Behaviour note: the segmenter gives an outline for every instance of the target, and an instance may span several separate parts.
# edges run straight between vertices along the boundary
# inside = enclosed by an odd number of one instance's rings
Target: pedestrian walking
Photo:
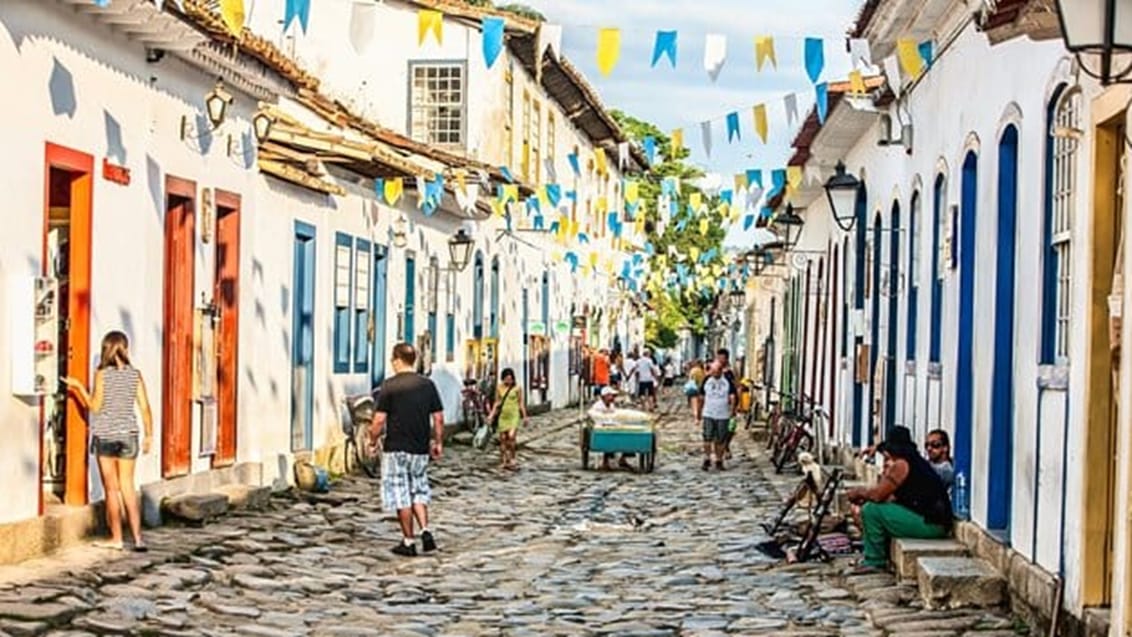
[[[638,387],[637,396],[643,400],[647,411],[656,411],[657,380],[660,375],[661,371],[653,360],[651,350],[646,348],[641,356],[636,362],[630,374],[631,378],[636,378]]]
[[[398,343],[393,349],[391,364],[395,375],[382,382],[371,429],[371,438],[376,444],[384,439],[381,467],[381,493],[384,510],[396,512],[403,538],[391,549],[396,555],[417,556],[414,532],[414,520],[420,531],[422,550],[427,553],[436,550],[437,546],[429,525],[428,509],[431,493],[427,470],[431,460],[439,460],[443,451],[443,408],[437,388],[431,380],[414,372],[418,353],[409,343]]]
[[[517,433],[520,425],[529,421],[522,389],[516,385],[516,377],[513,369],[507,367],[501,374],[501,382],[488,420],[494,423],[499,434],[501,461],[501,469],[517,470]]]
[[[608,353],[606,349],[601,349],[594,355],[592,370],[593,373],[591,381],[595,397],[599,395],[601,390],[605,387],[610,385],[611,367],[611,361]]]
[[[95,374],[92,394],[76,379],[66,376],[63,380],[87,410],[91,440],[90,447],[97,460],[105,497],[107,523],[111,537],[109,541],[96,543],[99,547],[123,550],[121,511],[124,505],[133,540],[133,551],[146,552],[147,547],[142,537],[140,507],[134,479],[136,460],[139,454],[139,431],[137,412],[141,413],[144,433],[141,437],[141,453],[149,454],[152,442],[152,415],[144,382],[140,373],[130,362],[128,337],[122,331],[111,331],[102,339],[100,360]]]
[[[699,423],[702,416],[701,412],[702,408],[702,386],[706,376],[706,372],[702,363],[697,359],[692,361],[688,373],[688,379],[685,384],[684,389],[693,416],[694,422]]]
[[[710,365],[709,375],[705,380],[702,388],[703,400],[702,410],[704,453],[703,468],[706,472],[714,464],[717,469],[724,470],[723,462],[729,423],[734,414],[736,403],[736,396],[731,384],[723,376],[723,366],[716,360]]]
[[[738,405],[738,382],[735,374],[730,364],[730,353],[728,349],[724,348],[720,348],[716,354],[716,361],[721,365],[723,378],[728,381],[732,395],[736,396],[736,408]],[[732,456],[730,448],[731,442],[737,429],[738,420],[735,417],[735,410],[733,409],[728,425],[723,443],[725,458],[729,460]]]

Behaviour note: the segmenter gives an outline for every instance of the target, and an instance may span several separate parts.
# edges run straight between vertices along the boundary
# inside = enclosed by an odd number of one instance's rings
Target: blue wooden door
[[[898,314],[900,283],[899,279],[900,239],[900,210],[898,202],[894,202],[891,215],[890,244],[887,295],[888,306],[887,331],[887,349],[884,391],[884,425],[886,431],[896,424],[897,354]]]
[[[292,348],[291,442],[292,450],[308,450],[312,448],[313,434],[314,355],[315,257],[315,227],[296,221],[293,248]]]
[[[997,245],[995,287],[995,307],[990,434],[990,459],[988,477],[988,508],[987,527],[992,530],[1008,530],[1009,526],[1012,500],[1013,464],[1013,426],[1015,283],[1015,239],[1017,211],[1017,170],[1018,132],[1014,126],[1007,126],[999,143]]]
[[[402,339],[406,342],[413,344],[415,339],[415,300],[416,296],[415,291],[416,276],[415,267],[415,257],[411,254],[406,256],[405,267],[405,282],[404,318]]]
[[[374,244],[373,282],[371,287],[372,293],[373,322],[372,363],[370,369],[372,386],[378,386],[384,380],[386,369],[387,313],[388,260],[386,247]]]
[[[968,495],[974,485],[975,477],[971,475],[971,453],[973,425],[974,334],[976,261],[975,257],[977,198],[977,155],[971,151],[965,158],[962,169],[959,254],[959,314],[955,406],[955,427],[954,456],[956,471],[964,473],[968,478]]]

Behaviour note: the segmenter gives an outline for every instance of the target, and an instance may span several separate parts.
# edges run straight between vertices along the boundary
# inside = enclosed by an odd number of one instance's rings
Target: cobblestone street
[[[521,435],[529,443],[520,451],[521,471],[510,475],[496,470],[497,457],[452,444],[434,473],[434,526],[441,551],[435,556],[404,559],[389,553],[397,535],[393,521],[379,511],[376,483],[355,478],[335,485],[323,502],[275,496],[267,510],[238,513],[200,529],[168,528],[151,531],[149,555],[116,554],[85,548],[0,572],[0,634],[73,636],[95,634],[227,635],[887,635],[1015,635],[1010,617],[975,611],[918,611],[915,586],[896,586],[890,576],[841,577],[847,562],[785,566],[760,554],[754,547],[765,538],[757,525],[775,510],[788,479],[767,480],[752,442],[739,440],[735,462],[723,473],[699,470],[697,433],[685,417],[663,419],[660,459],[654,475],[580,471],[574,410],[540,417]]]

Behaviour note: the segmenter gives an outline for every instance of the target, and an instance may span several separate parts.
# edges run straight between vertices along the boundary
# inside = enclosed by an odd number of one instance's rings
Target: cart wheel
[[[583,470],[589,470],[589,441],[588,430],[582,427],[580,436],[581,462]]]
[[[647,473],[649,470],[649,454],[645,453],[638,453],[639,465],[639,473]]]
[[[649,458],[647,471],[650,473],[654,471],[655,469],[657,454],[657,443],[655,437],[652,446],[652,450],[648,457]]]

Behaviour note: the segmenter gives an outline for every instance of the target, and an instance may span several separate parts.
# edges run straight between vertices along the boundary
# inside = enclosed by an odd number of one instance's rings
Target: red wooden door
[[[61,194],[69,206],[67,259],[69,272],[66,288],[66,315],[60,318],[66,321],[66,373],[89,386],[91,282],[93,156],[52,144],[47,144],[45,156],[45,206],[43,250],[45,274],[49,272],[47,238],[52,200],[51,184],[53,172],[63,172],[66,192]],[[76,401],[72,397],[67,403],[65,433],[65,467],[64,504],[81,505],[87,502],[87,441],[85,415]],[[42,488],[39,511],[43,510]]]
[[[216,404],[217,408],[217,445],[213,460],[213,467],[232,465],[235,461],[237,449],[237,413],[238,359],[240,236],[240,199],[238,195],[216,191],[217,216],[215,277],[214,282],[214,301],[218,305],[220,313],[216,338],[218,359],[217,366]]]
[[[162,407],[162,470],[164,478],[188,474],[191,467],[192,402],[193,395],[192,378],[193,330],[194,310],[193,306],[195,242],[195,183],[173,177],[166,177],[166,192],[164,290],[164,357]]]

